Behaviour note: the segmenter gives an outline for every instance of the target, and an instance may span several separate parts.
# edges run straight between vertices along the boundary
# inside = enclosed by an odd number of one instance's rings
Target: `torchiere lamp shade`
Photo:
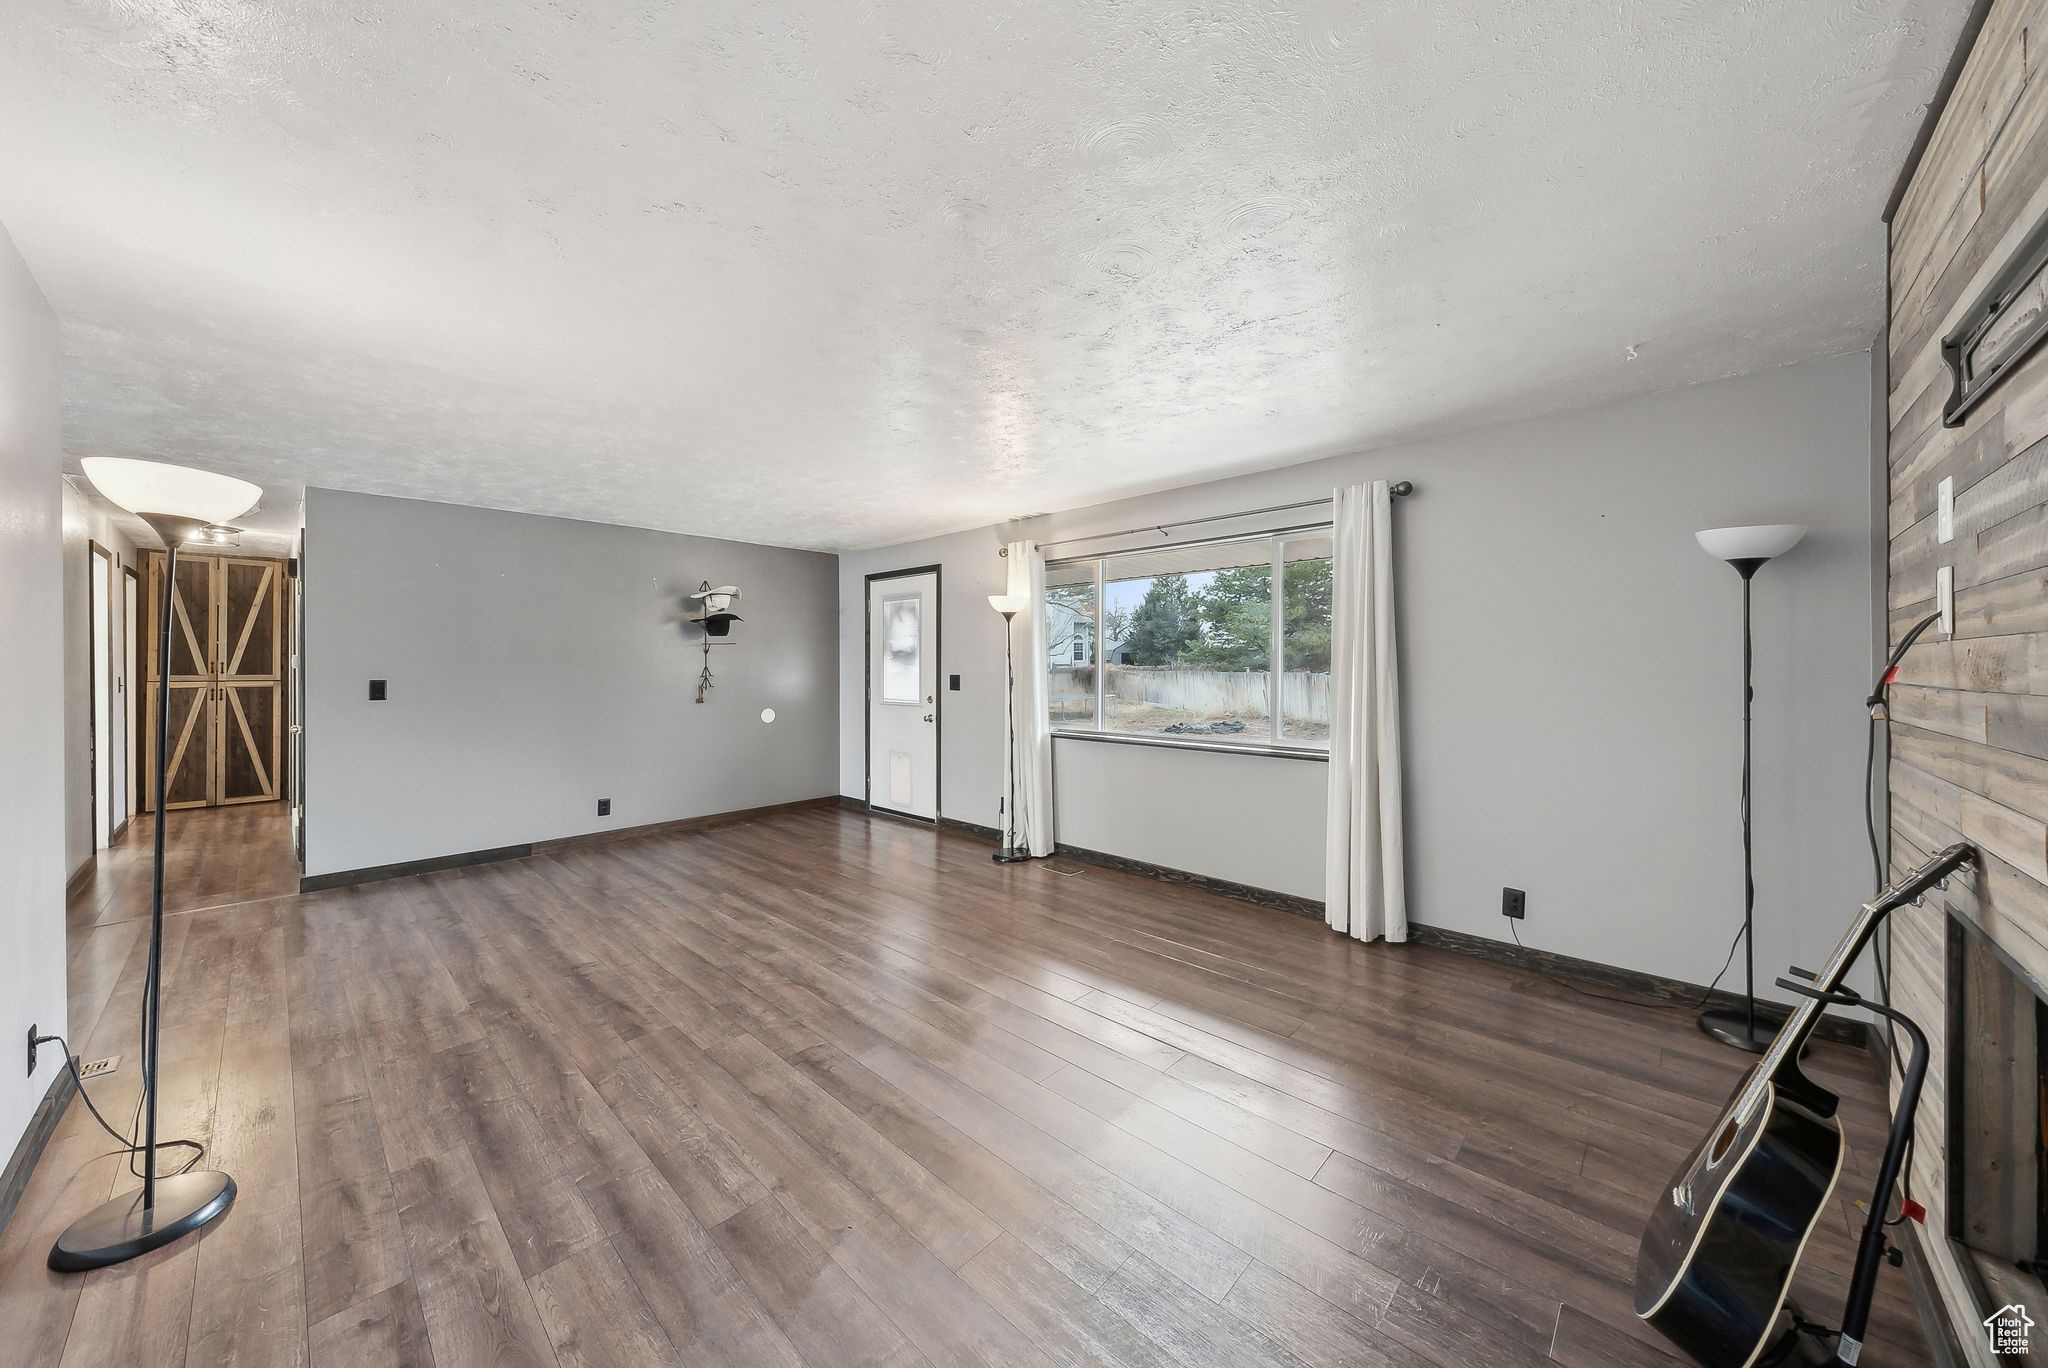
[[[101,494],[120,507],[137,515],[157,514],[205,524],[224,524],[250,510],[261,497],[261,489],[252,483],[224,475],[163,463],[115,457],[86,457],[80,462],[86,477]]]
[[[992,608],[1007,619],[1023,611],[1028,604],[1028,599],[1020,595],[991,595],[988,600]]]
[[[1749,561],[1761,563],[1786,553],[1802,540],[1809,529],[1804,525],[1777,524],[1728,527],[1702,530],[1695,533],[1698,544],[1711,555],[1728,562]]]

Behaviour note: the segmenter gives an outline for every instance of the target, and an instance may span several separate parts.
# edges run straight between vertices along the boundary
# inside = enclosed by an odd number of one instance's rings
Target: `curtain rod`
[[[1266,514],[1329,504],[1333,499],[1326,497],[1316,499],[1225,514],[1211,515],[1148,525],[1116,531],[1072,536],[1038,544],[1040,549],[1082,541],[1112,538],[1155,530],[1165,537],[1169,530],[1219,521],[1229,521]],[[1415,487],[1412,481],[1402,480],[1389,485],[1389,493],[1394,498],[1406,497],[1414,493]],[[997,554],[1007,556],[1007,548],[1001,548]]]

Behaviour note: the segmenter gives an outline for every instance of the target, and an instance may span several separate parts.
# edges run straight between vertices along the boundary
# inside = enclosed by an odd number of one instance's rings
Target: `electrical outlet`
[[[1954,540],[1954,476],[1949,476],[1941,480],[1938,485],[1937,534],[1938,543],[1946,544]]]
[[[611,813],[611,800],[608,798],[601,798],[597,800],[597,815],[602,816],[609,816]]]
[[[1511,888],[1503,888],[1502,913],[1505,917],[1519,920],[1525,918],[1526,893],[1522,890]]]
[[[387,701],[387,681],[382,679],[371,679],[369,683],[368,695],[369,701]]]
[[[39,1032],[36,1024],[30,1024],[27,1033],[27,1076],[33,1078],[37,1065],[39,1038]]]
[[[1938,609],[1941,615],[1940,628],[1943,634],[1952,636],[1954,632],[1954,571],[1952,566],[1941,566],[1937,573],[1937,595]]]

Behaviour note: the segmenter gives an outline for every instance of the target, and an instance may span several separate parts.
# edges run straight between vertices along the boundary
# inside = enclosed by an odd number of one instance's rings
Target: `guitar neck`
[[[1897,908],[1920,898],[1924,893],[1976,858],[1975,847],[1959,843],[1948,847],[1883,890],[1860,908],[1859,913],[1813,981],[1815,990],[1829,995],[1839,989],[1857,958],[1887,916]],[[1789,1062],[1798,1058],[1825,1008],[1822,1001],[1805,997],[1794,1009],[1753,1072],[1751,1089],[1760,1089],[1764,1081],[1773,1078]]]

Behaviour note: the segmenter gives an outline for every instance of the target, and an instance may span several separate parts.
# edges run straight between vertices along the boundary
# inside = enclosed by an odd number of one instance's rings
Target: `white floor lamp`
[[[1028,606],[1028,600],[1022,595],[990,595],[989,604],[1004,618],[1006,650],[1005,740],[1005,770],[1009,781],[1004,810],[1003,844],[992,858],[999,863],[1015,863],[1031,859],[1029,849],[1019,848],[1015,812],[1017,760],[1014,743],[1015,717],[1015,679],[1012,629],[1014,617]]]
[[[1752,685],[1751,580],[1764,563],[1792,549],[1808,531],[1804,525],[1758,525],[1701,530],[1695,536],[1702,549],[1733,566],[1742,578],[1743,662],[1741,817],[1745,884],[1743,937],[1746,975],[1744,1010],[1708,1010],[1698,1017],[1700,1029],[1714,1038],[1744,1051],[1759,1053],[1769,1047],[1778,1025],[1775,1018],[1760,1019],[1755,993],[1753,933],[1754,890],[1752,804]]]
[[[157,1176],[158,1079],[164,914],[164,874],[173,598],[178,549],[252,508],[262,491],[248,482],[190,468],[119,458],[92,457],[80,462],[89,481],[110,501],[143,519],[159,536],[166,547],[159,612],[154,789],[154,850],[148,956],[142,1006],[142,1078],[144,1093],[143,1187],[100,1205],[74,1221],[52,1246],[47,1265],[57,1272],[79,1272],[127,1261],[170,1243],[224,1216],[236,1198],[236,1184],[225,1172],[195,1171]]]

